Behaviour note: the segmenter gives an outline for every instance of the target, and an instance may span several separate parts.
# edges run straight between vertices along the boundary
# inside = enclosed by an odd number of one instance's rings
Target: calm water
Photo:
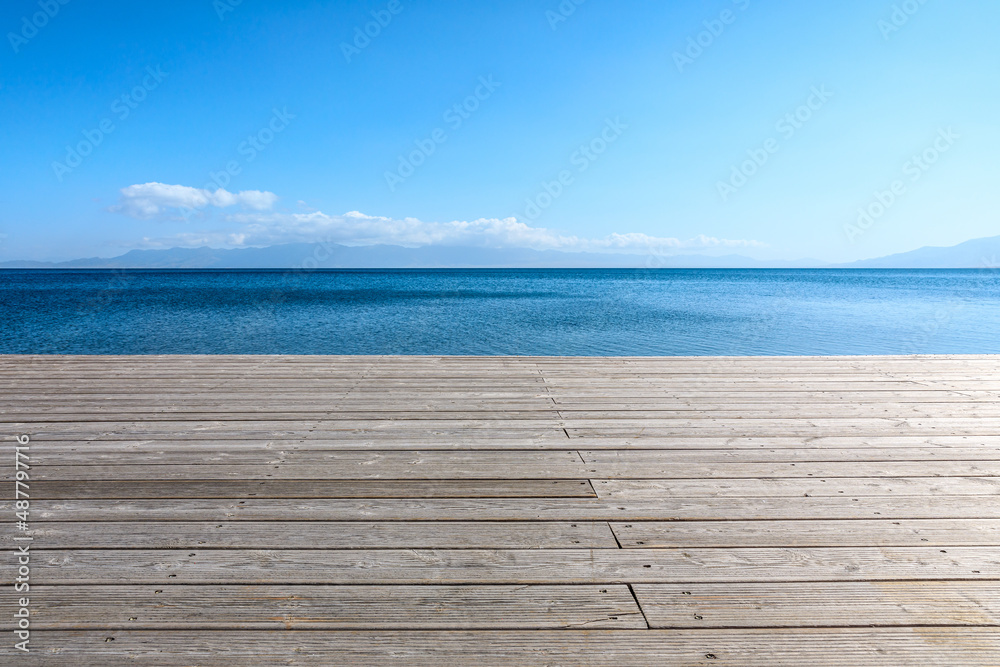
[[[1000,353],[1000,271],[658,270],[515,270],[357,271],[292,274],[280,271],[60,271],[56,272],[0,271],[0,353],[160,354],[165,353],[504,355],[722,355]]]

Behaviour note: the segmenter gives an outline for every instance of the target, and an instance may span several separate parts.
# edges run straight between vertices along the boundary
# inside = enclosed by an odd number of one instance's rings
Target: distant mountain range
[[[348,268],[910,268],[1000,268],[1000,236],[969,241],[953,247],[925,247],[914,251],[846,264],[830,265],[814,260],[789,261],[762,261],[738,255],[718,256],[695,255],[654,256],[601,253],[576,253],[522,249],[496,249],[465,247],[428,247],[412,248],[384,245],[353,247],[337,245],[322,247],[312,244],[287,244],[261,248],[226,249],[198,248],[177,248],[162,250],[134,250],[115,258],[90,258],[59,262],[11,261],[0,263],[0,268],[86,269],[229,269]]]
[[[737,255],[717,257],[698,255],[659,256],[601,253],[575,253],[521,249],[500,249],[432,246],[413,248],[385,245],[351,247],[338,245],[324,247],[314,244],[286,244],[260,248],[227,249],[197,248],[176,248],[164,250],[134,250],[115,258],[91,258],[59,262],[14,261],[0,263],[0,268],[30,268],[75,269],[91,268],[196,269],[379,268],[766,268],[789,268],[813,266],[815,262],[763,262]]]
[[[925,247],[912,251],[874,259],[858,261],[844,266],[851,268],[953,268],[976,269],[1000,269],[1000,236],[971,240],[952,247]]]

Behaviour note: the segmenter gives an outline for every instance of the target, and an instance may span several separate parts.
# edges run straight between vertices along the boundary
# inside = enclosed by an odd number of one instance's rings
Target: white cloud
[[[414,218],[398,219],[368,215],[355,211],[339,215],[329,215],[318,211],[312,213],[238,214],[230,216],[229,220],[242,223],[247,245],[270,245],[279,243],[323,241],[348,245],[367,245],[382,244],[414,247],[431,245],[506,248],[512,247],[562,251],[639,253],[676,251],[688,248],[730,248],[763,247],[761,243],[754,241],[719,239],[702,235],[688,240],[635,233],[615,233],[602,238],[584,238],[574,235],[565,235],[542,227],[532,227],[514,218],[443,222],[424,222]]]
[[[185,186],[153,182],[128,186],[121,191],[119,204],[110,209],[136,218],[147,219],[159,215],[168,209],[190,210],[211,207],[223,208],[239,205],[251,210],[264,211],[272,208],[278,198],[274,193],[254,190],[232,193],[222,189],[212,191]]]
[[[184,186],[151,183],[130,186],[122,190],[122,203],[114,209],[140,219],[152,217],[169,208],[229,207],[238,203],[254,212],[235,213],[224,217],[230,228],[218,231],[187,233],[170,238],[144,240],[145,247],[194,246],[232,247],[267,246],[285,243],[334,243],[353,246],[384,244],[412,247],[427,246],[459,246],[634,254],[673,254],[688,249],[719,249],[760,248],[766,245],[756,241],[722,239],[700,235],[690,239],[651,236],[643,233],[615,233],[597,239],[563,234],[546,228],[530,226],[513,218],[442,222],[426,222],[413,218],[400,219],[367,215],[355,210],[338,216],[315,210],[297,213],[268,211],[278,198],[273,193],[250,191],[233,194],[220,189],[214,193]]]

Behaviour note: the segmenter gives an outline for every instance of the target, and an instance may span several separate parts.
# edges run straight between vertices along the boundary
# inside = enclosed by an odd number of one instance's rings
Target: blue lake
[[[952,353],[1000,353],[1000,272],[978,270],[347,270],[300,273],[277,271],[48,271],[0,270],[0,353],[105,354],[398,354],[433,355],[810,355]]]

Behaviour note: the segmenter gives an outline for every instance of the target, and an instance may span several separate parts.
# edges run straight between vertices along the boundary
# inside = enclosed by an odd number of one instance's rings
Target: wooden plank
[[[172,499],[196,498],[211,499],[283,498],[292,499],[354,498],[602,498],[611,500],[650,501],[663,498],[766,498],[839,497],[918,496],[925,493],[949,496],[995,496],[1000,494],[1000,479],[971,477],[916,477],[912,478],[790,478],[748,479],[590,480],[555,479],[537,480],[187,480],[34,481],[30,487],[34,500],[133,499],[151,498]]]
[[[328,390],[281,388],[269,391],[259,384],[211,389],[188,385],[162,388],[158,386],[114,389],[102,386],[81,386],[70,391],[46,382],[44,391],[39,387],[21,388],[0,398],[0,405],[7,406],[94,404],[106,404],[111,401],[125,405],[165,402],[172,405],[218,404],[231,401],[237,404],[281,404],[294,401],[307,405],[324,405],[353,406],[378,409],[387,405],[405,405],[413,409],[419,407],[464,405],[561,406],[586,408],[637,409],[641,406],[752,406],[769,407],[775,404],[811,405],[844,404],[875,405],[944,404],[975,405],[996,403],[1000,391],[961,391],[949,389],[871,389],[848,392],[812,391],[797,389],[762,391],[675,389],[651,389],[617,393],[606,391],[554,391],[525,390],[495,386],[487,390],[444,388],[423,388],[418,392],[382,391],[354,388]]]
[[[256,439],[220,438],[211,437],[200,439],[193,435],[180,433],[164,439],[114,438],[79,438],[75,436],[64,440],[47,439],[54,434],[34,435],[33,446],[49,464],[60,464],[59,456],[85,456],[92,452],[95,456],[89,461],[112,460],[117,453],[130,452],[153,455],[157,452],[171,453],[190,452],[203,452],[208,456],[225,456],[227,452],[254,451],[278,453],[282,451],[328,451],[364,449],[369,451],[414,450],[454,451],[471,450],[561,450],[571,444],[562,429],[553,429],[544,436],[512,437],[508,435],[471,432],[461,433],[453,431],[439,436],[416,435],[383,438],[364,434],[348,434],[335,439],[263,438]],[[589,447],[595,448],[605,445],[612,447],[629,447],[631,441],[603,439],[588,442]],[[73,458],[72,463],[86,463]]]
[[[274,429],[275,422],[217,423],[209,425],[198,422],[152,422],[142,423],[68,422],[63,424],[21,423],[9,426],[8,432],[29,433],[33,439],[40,441],[70,440],[75,441],[128,441],[157,439],[220,440],[277,439],[284,441],[305,440],[327,440],[367,437],[411,438],[415,437],[460,438],[475,432],[481,438],[530,440],[534,438],[564,440],[569,437],[560,426],[552,425],[542,428],[508,428],[494,427],[487,429],[472,427],[423,428],[401,429],[395,431],[376,428],[351,428],[314,430],[319,426],[314,422],[290,423]]]
[[[650,425],[642,427],[611,424],[582,426],[564,421],[562,426],[571,438],[596,438],[600,437],[623,438],[659,438],[685,436],[704,437],[794,437],[807,438],[837,436],[852,436],[864,438],[886,436],[896,434],[931,437],[940,435],[963,436],[978,438],[991,435],[990,425],[980,418],[959,423],[916,424],[900,419],[895,430],[888,424],[853,423],[850,419],[843,424],[816,424],[816,420],[804,420],[797,426],[793,424],[777,425],[748,420],[741,426],[737,424],[711,424],[702,428],[695,428],[689,424],[679,424],[671,428]]]
[[[512,444],[519,449],[528,448],[535,444],[541,449],[562,449],[571,444],[565,430],[556,426],[544,429],[422,429],[407,432],[385,433],[370,429],[315,432],[306,430],[224,429],[206,433],[198,429],[161,431],[147,429],[140,432],[134,430],[118,431],[95,427],[91,424],[83,428],[68,430],[57,430],[30,425],[26,428],[8,429],[15,433],[29,433],[34,441],[55,445],[77,446],[95,444],[102,446],[117,446],[123,444],[166,442],[184,442],[222,446],[250,441],[279,443],[286,446],[316,443],[329,449],[329,443],[351,443],[338,448],[355,449],[367,446],[375,450],[401,448],[393,444],[403,442],[403,449],[415,449],[412,443],[421,442],[431,445],[446,443],[445,449],[454,449],[465,442]],[[384,447],[378,445],[383,441],[388,444]]]
[[[1000,546],[1000,519],[896,520],[877,520],[737,521],[615,522],[611,525],[621,547],[626,548],[797,547],[900,546]]]
[[[926,667],[933,664],[954,667],[985,667],[1000,664],[1000,653],[995,628],[916,627],[904,628],[657,630],[558,630],[526,632],[494,631],[322,631],[300,632],[274,631],[40,631],[33,636],[32,655],[18,657],[18,665],[53,665],[55,660],[78,667],[116,667],[120,665],[154,665],[158,667],[228,667],[235,665],[329,666],[334,665],[438,667],[445,665],[508,667],[579,665],[602,667],[615,663],[632,666],[696,665],[732,667],[819,666]]]
[[[33,376],[0,380],[0,389],[11,392],[78,393],[82,395],[105,393],[127,393],[131,390],[141,393],[183,393],[185,388],[195,392],[237,392],[246,396],[270,396],[265,387],[280,393],[315,396],[374,396],[384,393],[390,397],[425,397],[458,393],[462,397],[498,393],[517,396],[592,397],[608,401],[630,397],[681,397],[691,394],[738,395],[745,402],[774,395],[806,394],[820,398],[826,394],[852,396],[856,402],[871,393],[898,392],[908,396],[912,392],[944,392],[954,395],[971,395],[977,392],[995,393],[1000,391],[1000,381],[993,379],[944,380],[934,373],[918,379],[875,377],[818,381],[814,376],[771,378],[734,377],[726,380],[715,380],[701,376],[677,377],[661,381],[620,379],[604,381],[591,377],[576,383],[554,383],[543,378],[519,379],[506,377],[448,378],[432,381],[422,379],[369,381],[325,379],[303,375],[287,378],[275,376],[200,378],[188,375],[172,378],[145,379],[104,375],[92,378],[69,377],[56,379]]]
[[[527,586],[221,586],[33,586],[32,628],[39,630],[214,630],[427,629],[487,629],[528,630],[583,627],[595,629],[634,629],[648,627],[627,585]]]
[[[39,522],[31,524],[32,549],[180,549],[203,548],[282,549],[403,549],[408,548],[487,549],[620,548],[607,522],[552,522],[530,521],[476,522],[438,522],[294,521],[294,517],[289,517],[293,521],[232,522],[131,521],[123,522]],[[14,539],[18,534],[8,531],[0,535],[0,548],[13,549],[24,543]]]
[[[226,411],[237,413],[267,414],[276,412],[329,414],[335,411],[340,415],[357,418],[372,414],[376,419],[425,413],[495,413],[499,412],[528,413],[544,416],[555,416],[556,405],[545,397],[533,400],[499,398],[431,401],[426,397],[376,398],[363,401],[350,401],[334,398],[319,401],[310,393],[279,400],[272,396],[256,398],[234,395],[228,398],[212,394],[200,396],[188,394],[181,398],[170,396],[148,396],[133,393],[129,395],[97,397],[79,396],[66,396],[56,399],[24,399],[0,401],[0,411],[11,413],[77,413],[110,412],[132,416],[132,413],[165,413],[169,414]],[[924,403],[919,405],[922,410],[987,410],[994,406],[953,402],[945,404]],[[683,410],[692,410],[684,405]]]
[[[566,429],[570,436],[655,437],[702,436],[782,436],[786,437],[915,435],[919,436],[962,435],[977,437],[993,435],[1000,431],[1000,419],[912,418],[784,419],[780,418],[750,419],[681,418],[668,420],[616,419],[549,419],[429,419],[385,420],[285,420],[253,421],[246,419],[225,419],[219,414],[208,420],[173,420],[149,419],[139,422],[130,422],[114,419],[86,418],[67,415],[63,420],[17,418],[1,422],[11,432],[82,434],[118,434],[117,439],[155,436],[197,431],[203,437],[286,437],[313,438],[334,437],[344,431],[390,433],[430,433],[446,429],[490,429],[516,438],[549,432],[553,429]]]
[[[263,369],[259,371],[224,370],[218,373],[204,373],[194,369],[105,371],[78,369],[0,374],[0,382],[7,384],[43,384],[77,386],[88,380],[107,380],[109,386],[121,386],[127,381],[143,386],[171,386],[186,381],[197,384],[242,385],[265,378],[290,388],[300,379],[314,386],[368,389],[376,387],[407,388],[423,386],[443,389],[453,385],[486,386],[492,380],[518,387],[541,386],[557,390],[581,390],[619,386],[640,388],[761,386],[779,388],[825,388],[839,390],[855,385],[884,389],[904,389],[916,384],[921,389],[949,389],[958,382],[970,390],[996,391],[996,369],[926,369],[922,371],[881,371],[867,368],[843,373],[821,365],[791,369],[752,369],[716,374],[707,369],[691,369],[687,372],[638,372],[615,375],[596,370],[583,376],[561,376],[551,371],[434,372],[430,369],[415,369],[396,373],[381,370],[352,373],[323,373],[308,369]]]
[[[31,469],[32,479],[37,482],[61,480],[269,480],[363,480],[367,479],[406,480],[507,479],[534,480],[627,479],[689,479],[752,478],[925,477],[929,475],[945,477],[1000,477],[1000,461],[876,461],[777,463],[664,463],[656,464],[604,463],[544,465],[531,462],[521,464],[513,454],[509,462],[446,461],[443,457],[435,457],[427,452],[406,462],[371,456],[367,463],[349,459],[317,465],[278,464],[274,465],[241,465],[237,464],[44,466]],[[0,474],[0,480],[13,480],[14,470]]]
[[[836,478],[692,479],[648,480],[592,480],[593,487],[601,498],[610,499],[651,500],[661,498],[693,498],[697,497],[718,498],[782,497],[788,498],[831,497],[845,496],[870,498],[874,496],[959,496],[963,495],[986,496],[1000,495],[1000,478],[986,477],[907,477],[899,478],[859,477],[855,478]],[[926,472],[934,472],[934,467],[929,467]]]
[[[48,428],[58,424],[63,430],[75,424],[100,424],[104,427],[125,428],[150,427],[165,430],[196,427],[206,429],[223,427],[229,429],[251,426],[255,429],[316,428],[332,430],[379,428],[385,430],[444,428],[496,428],[542,429],[557,424],[562,428],[637,428],[670,429],[669,435],[678,435],[685,431],[727,434],[730,430],[758,432],[766,431],[776,435],[799,435],[822,430],[824,435],[888,435],[901,433],[911,435],[934,435],[934,430],[946,430],[948,435],[994,435],[1000,422],[999,417],[930,417],[886,414],[876,417],[858,417],[853,415],[794,418],[770,415],[740,413],[728,416],[716,416],[711,413],[688,412],[683,415],[644,418],[641,413],[623,416],[576,418],[569,416],[559,417],[554,410],[546,416],[535,412],[519,415],[504,412],[439,414],[423,412],[406,414],[339,414],[333,409],[329,414],[210,414],[192,413],[181,415],[171,415],[160,412],[126,415],[95,413],[62,414],[28,413],[2,415],[4,423],[15,425],[30,423]]]
[[[32,581],[42,584],[79,585],[104,584],[476,584],[601,584],[757,581],[844,581],[942,579],[1000,580],[1000,564],[996,547],[852,547],[848,548],[615,549],[482,550],[471,549],[295,550],[193,549],[185,550],[50,549],[32,568]],[[13,574],[7,573],[3,585],[12,585]]]
[[[959,391],[948,389],[873,389],[848,392],[810,391],[795,389],[760,391],[715,390],[707,388],[702,390],[692,389],[678,389],[626,395],[603,392],[554,392],[550,394],[557,406],[585,406],[591,409],[607,406],[621,409],[643,405],[682,404],[700,406],[770,406],[776,404],[816,405],[823,403],[877,405],[942,404],[967,404],[994,403],[1000,395],[998,391]],[[18,397],[25,400],[38,399],[59,400],[51,395],[30,395]],[[434,393],[433,397],[438,400],[463,398],[460,394],[446,395]],[[270,394],[276,398],[293,398],[305,394]],[[231,394],[215,398],[247,398],[242,394]],[[136,400],[147,400],[147,396],[139,395]],[[205,393],[204,397],[211,398],[213,394]],[[126,394],[111,394],[116,398]],[[184,393],[178,392],[176,396],[181,397]]]
[[[104,402],[100,404],[77,401],[67,405],[41,405],[36,402],[23,405],[1,405],[0,409],[7,420],[58,421],[87,421],[135,419],[152,420],[274,420],[319,419],[326,421],[370,421],[374,420],[411,421],[475,420],[518,421],[562,420],[574,422],[585,420],[613,420],[631,423],[640,419],[662,427],[665,420],[682,419],[803,419],[892,418],[950,420],[958,418],[1000,420],[1000,405],[930,404],[819,405],[773,404],[766,407],[744,406],[663,405],[631,406],[627,409],[600,408],[594,409],[560,405],[514,405],[502,403],[416,406],[409,403],[396,406],[382,403],[381,407],[360,408],[331,402],[321,405],[310,405],[297,401],[285,403],[228,403],[179,405],[153,401],[137,405]]]
[[[360,458],[371,460],[376,457],[385,462],[423,459],[448,465],[470,465],[517,463],[552,465],[570,464],[584,469],[583,463],[611,463],[619,466],[691,463],[840,462],[859,461],[1000,461],[1000,446],[961,447],[887,448],[861,447],[848,449],[830,448],[779,448],[636,450],[562,450],[558,454],[508,448],[501,450],[481,450],[461,456],[423,449],[417,442],[404,455],[361,449],[354,453],[344,448],[336,450],[321,450],[275,443],[276,447],[217,448],[211,444],[195,449],[190,444],[165,447],[155,444],[130,448],[98,446],[71,449],[42,442],[32,447],[32,461],[35,466],[154,465],[207,465],[216,464],[239,465],[337,465],[346,460],[351,463]],[[567,443],[564,439],[559,441],[564,447]]]
[[[668,498],[653,500],[552,498],[542,499],[314,499],[304,500],[282,499],[176,499],[167,504],[160,500],[38,500],[31,503],[32,522],[57,521],[349,521],[645,521],[681,520],[704,521],[735,520],[860,519],[1000,519],[1000,505],[977,496],[896,496],[856,497],[800,497],[793,502],[786,498]],[[13,501],[0,502],[0,511],[13,516]]]
[[[900,434],[822,435],[764,435],[749,433],[730,435],[655,433],[632,429],[566,429],[555,426],[544,429],[476,429],[472,428],[414,429],[407,431],[380,431],[372,429],[348,429],[336,431],[229,429],[212,429],[209,433],[193,424],[190,429],[164,431],[148,428],[117,431],[105,429],[102,425],[84,424],[81,428],[57,429],[32,423],[23,428],[11,428],[10,432],[28,432],[36,442],[72,446],[95,444],[108,445],[163,442],[186,442],[211,443],[213,447],[250,441],[265,442],[270,441],[289,446],[307,443],[324,448],[336,447],[354,449],[367,446],[376,449],[414,449],[413,443],[423,443],[426,449],[455,449],[457,445],[497,442],[498,446],[509,443],[518,449],[536,447],[562,449],[565,445],[596,448],[674,448],[680,443],[705,443],[716,449],[719,443],[733,442],[735,446],[776,446],[783,443],[789,446],[863,445],[867,443],[894,446],[949,445],[962,441],[995,446],[996,435]]]
[[[751,628],[816,627],[967,626],[1000,626],[1000,588],[996,582],[970,581],[917,581],[895,582],[815,582],[808,585],[783,583],[687,584],[678,585],[636,584],[634,590],[649,623],[652,628]]]
[[[123,453],[142,454],[148,462],[184,462],[196,460],[223,462],[239,455],[264,456],[267,461],[299,453],[348,450],[385,451],[399,450],[436,451],[520,450],[541,449],[565,450],[568,445],[586,451],[609,449],[710,450],[829,449],[993,449],[1000,446],[1000,436],[960,436],[816,437],[753,437],[575,438],[570,441],[561,429],[552,429],[548,435],[517,438],[473,430],[450,430],[437,434],[384,435],[340,434],[335,438],[282,439],[272,438],[249,439],[202,437],[194,433],[179,433],[163,439],[111,438],[54,440],[51,433],[36,436],[32,443],[32,460],[43,465],[113,462]],[[171,460],[170,457],[197,457]]]
[[[566,498],[595,498],[596,494],[589,480],[550,479],[540,480],[388,480],[271,479],[232,479],[206,480],[177,477],[169,480],[138,480],[32,481],[30,485],[32,499],[135,499],[148,498],[169,499],[190,498],[223,499],[256,498]]]
[[[627,466],[642,466],[683,463],[724,462],[750,463],[767,462],[847,462],[854,461],[877,462],[925,461],[929,462],[952,461],[1000,461],[1000,446],[983,447],[923,448],[853,448],[849,449],[831,448],[728,450],[665,451],[661,450],[580,450],[580,454],[587,464]],[[932,470],[937,463],[927,466]]]

